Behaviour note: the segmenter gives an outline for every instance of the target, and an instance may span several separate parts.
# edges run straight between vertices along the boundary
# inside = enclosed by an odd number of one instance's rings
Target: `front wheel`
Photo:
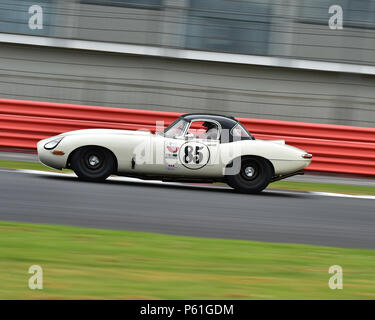
[[[114,168],[115,164],[113,156],[109,151],[103,148],[97,147],[85,147],[75,151],[72,157],[71,164],[72,168],[79,178],[83,180],[90,181],[104,181],[110,175],[114,172]]]
[[[269,183],[272,176],[272,169],[270,164],[263,159],[255,158],[247,158],[241,159],[241,166],[240,170],[237,174],[231,175],[226,175],[226,181],[228,185],[240,192],[245,193],[259,193],[267,187]]]

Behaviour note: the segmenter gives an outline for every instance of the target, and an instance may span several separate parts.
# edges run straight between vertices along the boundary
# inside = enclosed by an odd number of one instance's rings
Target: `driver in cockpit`
[[[204,134],[204,139],[208,139],[215,140],[217,139],[218,131],[217,125],[211,122],[207,122],[207,121],[203,123],[203,127],[207,128],[205,133]]]

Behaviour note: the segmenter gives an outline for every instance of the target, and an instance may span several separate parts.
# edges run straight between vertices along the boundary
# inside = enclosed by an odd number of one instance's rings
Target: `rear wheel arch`
[[[268,164],[270,167],[272,171],[273,177],[275,174],[275,170],[274,166],[270,160],[266,158],[260,156],[254,155],[243,155],[245,156],[241,156],[237,157],[229,162],[226,166],[226,168],[230,166],[234,160],[239,159],[239,160],[250,159],[256,159],[264,162]]]
[[[234,159],[226,166],[225,178],[224,179],[227,184],[238,191],[244,193],[259,193],[267,187],[271,180],[274,175],[274,168],[272,164],[269,160],[262,157],[256,156],[250,156],[241,156]],[[231,165],[235,160],[239,160],[241,166],[238,171],[229,171]]]

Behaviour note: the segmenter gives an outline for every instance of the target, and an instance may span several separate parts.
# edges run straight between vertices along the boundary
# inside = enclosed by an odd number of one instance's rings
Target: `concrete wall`
[[[260,118],[375,127],[375,77],[329,72],[306,71],[287,68],[263,67],[221,63],[191,61],[124,55],[32,46],[0,44],[0,98],[24,99],[128,108],[187,112],[206,111],[233,115],[240,117]]]
[[[284,57],[375,65],[375,0],[335,0],[334,4],[342,5],[344,12],[344,30],[332,30],[327,26],[330,15],[328,9],[333,3],[328,0],[257,0],[237,1],[215,0],[163,0],[160,7],[154,9],[86,4],[78,0],[55,1],[49,0],[41,0],[40,3],[44,9],[44,29],[31,31],[28,27],[28,8],[35,2],[31,0],[0,0],[0,33],[19,33],[64,38],[103,41],[108,42],[206,50],[236,53],[278,56]]]

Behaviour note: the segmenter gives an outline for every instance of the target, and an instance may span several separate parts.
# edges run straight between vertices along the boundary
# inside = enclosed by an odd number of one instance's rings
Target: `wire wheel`
[[[267,187],[270,181],[272,174],[272,169],[270,165],[266,160],[259,158],[245,158],[241,160],[241,168],[237,174],[227,175],[226,178],[228,185],[240,192],[247,193],[258,193]]]
[[[97,147],[85,147],[75,151],[72,158],[72,167],[74,171],[80,179],[90,181],[101,181],[105,180],[108,176],[114,172],[114,158],[111,152],[103,148]]]

